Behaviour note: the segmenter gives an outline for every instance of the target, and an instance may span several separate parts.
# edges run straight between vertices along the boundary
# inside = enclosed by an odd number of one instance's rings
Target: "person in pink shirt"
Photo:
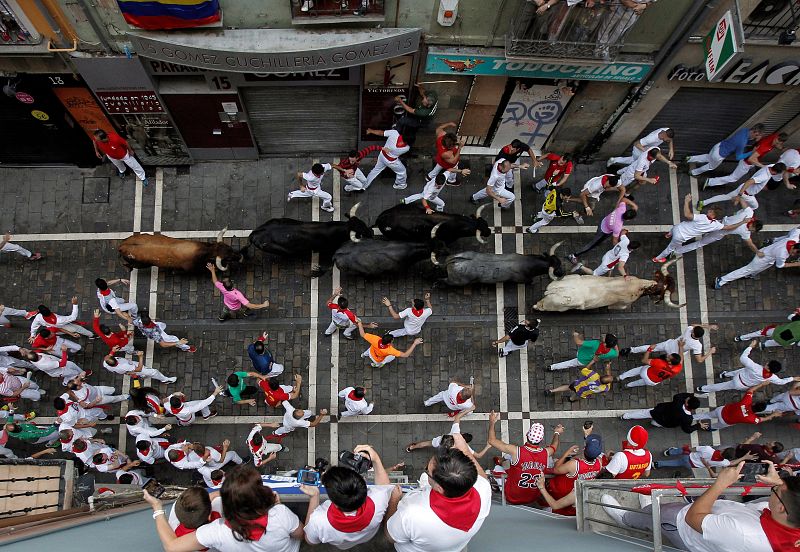
[[[237,289],[232,281],[228,278],[223,278],[221,282],[217,277],[216,272],[216,267],[211,263],[205,265],[210,272],[213,285],[219,290],[223,298],[223,308],[218,319],[223,322],[241,311],[243,316],[249,316],[250,311],[263,309],[269,307],[270,303],[267,299],[263,303],[257,304],[251,303],[240,290]]]
[[[631,198],[622,197],[612,212],[604,217],[598,227],[595,235],[591,242],[578,251],[568,256],[568,259],[574,264],[578,264],[578,257],[598,246],[611,235],[615,246],[619,240],[625,221],[633,219],[637,215],[638,207]]]

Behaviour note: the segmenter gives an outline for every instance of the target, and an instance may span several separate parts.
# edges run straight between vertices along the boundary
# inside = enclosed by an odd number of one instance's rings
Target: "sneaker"
[[[113,421],[115,418],[115,416],[113,415],[107,415],[107,416],[104,421]]]
[[[142,180],[142,184],[143,188],[147,188],[149,185],[149,180],[148,178],[144,178],[146,179]]]
[[[393,187],[395,189],[405,189],[407,188],[407,184],[400,185],[396,184],[394,184]]]
[[[583,267],[584,266],[583,263],[579,262],[571,268],[570,272],[572,273],[576,273],[580,271]]]
[[[476,205],[479,203],[477,202],[479,201],[475,200],[471,195],[469,200],[471,204]]]
[[[660,467],[658,460],[653,462],[653,466],[655,469],[659,469]]]
[[[723,285],[721,282],[721,277],[717,277],[715,280],[714,285],[714,289],[719,290]]]
[[[606,514],[613,519],[616,524],[622,527],[626,527],[623,521],[623,515],[624,511],[617,508],[621,505],[614,497],[608,494],[604,494],[601,498],[601,503]]]
[[[120,179],[124,179],[127,171],[123,172],[119,172],[118,175]]]
[[[323,330],[323,335],[326,337],[330,337],[334,334],[332,333],[328,333],[324,331]]]
[[[576,211],[574,212],[573,213],[573,217],[576,222],[579,226],[584,224],[584,220],[582,216]]]
[[[692,162],[690,160],[691,156],[692,155],[686,155],[684,159],[684,162],[688,164]]]
[[[570,254],[567,258],[572,264],[576,264],[578,263],[578,259],[577,258],[574,254]]]
[[[702,211],[704,207],[704,202],[705,201],[701,200],[697,202],[695,211]]]
[[[793,210],[791,210],[786,213],[789,217],[794,218],[795,218],[799,215]]]
[[[43,258],[42,254],[38,252],[36,252],[32,254],[32,255],[29,259],[30,261],[34,261],[39,260]],[[26,317],[27,319],[27,314]]]
[[[198,349],[194,346],[190,346],[189,349],[186,350],[186,352],[191,353],[195,353],[197,350]]]
[[[352,340],[351,341],[355,339],[355,337],[351,334],[347,335],[349,334],[342,333],[342,337],[343,337],[348,340]]]
[[[652,257],[652,262],[657,263],[664,263],[668,260],[664,257],[654,257],[653,259]]]
[[[327,212],[332,212],[336,209],[331,205],[326,207],[327,206],[322,205],[320,208],[323,210]]]
[[[729,377],[728,374],[730,372],[726,371],[723,371],[719,374],[721,378],[727,378]]]
[[[702,396],[703,397],[708,396],[709,393],[706,392],[702,390],[702,386],[697,386],[695,389],[694,394],[698,396]]]
[[[498,357],[503,358],[506,356],[507,356],[504,352],[502,348],[499,348],[498,351]]]
[[[225,316],[219,316],[218,319],[221,323],[222,322],[226,321],[229,317]]]
[[[538,229],[537,229],[532,226],[529,227],[525,229],[528,233],[535,234],[538,232]]]
[[[703,183],[701,190],[705,191],[709,186],[708,187],[708,183],[709,179],[706,179]]]
[[[287,197],[287,202],[290,202],[292,199],[292,197],[290,193]]]
[[[368,351],[365,351],[365,352],[361,354],[362,359],[363,358],[367,358],[369,355]]]
[[[304,0],[302,5],[301,8],[301,12],[307,13],[311,8],[312,9],[315,3],[311,0]]]
[[[26,311],[25,318],[27,320],[33,318],[38,314],[38,311],[28,311],[27,313]]]
[[[666,457],[670,457],[669,450],[671,449],[665,449],[662,453],[663,456]]]
[[[553,395],[553,392],[551,390],[547,389],[545,389],[543,393],[544,393],[544,395],[548,397]]]
[[[628,356],[631,352],[631,348],[629,347],[625,347],[619,351],[619,355],[622,356]]]
[[[536,324],[535,324],[534,328],[538,328],[539,327],[541,323],[541,319],[537,319],[539,318],[535,319]]]
[[[123,400],[126,401],[130,400],[131,397],[130,394],[125,394]]]
[[[742,340],[743,339],[739,336],[735,336],[733,340],[735,341],[733,342],[741,342]]]
[[[616,164],[613,162],[613,158],[609,158],[607,161],[606,166],[607,168],[613,166],[611,165]]]
[[[113,432],[112,428],[108,427],[101,429],[100,432],[102,434],[109,434]]]
[[[203,416],[203,419],[206,420],[214,417],[218,415],[218,414],[217,410],[211,410],[209,415],[207,416]]]
[[[35,411],[31,411],[25,414],[25,420],[28,421],[33,420],[37,415]]]

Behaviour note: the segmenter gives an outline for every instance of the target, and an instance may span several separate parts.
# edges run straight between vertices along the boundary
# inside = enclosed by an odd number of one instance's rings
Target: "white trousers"
[[[744,385],[738,375],[745,369],[738,369],[740,370],[727,371],[723,377],[730,378],[728,381],[717,383],[708,384],[701,386],[701,390],[706,393],[728,390],[744,390],[748,388],[748,386]]]
[[[526,349],[528,345],[528,341],[526,341],[521,345],[514,344],[510,339],[504,344],[503,351],[504,355],[507,355],[514,351],[520,350],[522,349]]]
[[[722,276],[720,280],[720,285],[724,285],[741,278],[750,277],[754,276],[768,269],[774,265],[775,259],[768,257],[759,257],[755,256],[751,262],[745,266],[731,272]]]
[[[360,410],[346,410],[340,413],[342,417],[347,417],[370,414],[374,408],[374,403],[370,403],[368,406]]]
[[[365,189],[367,180],[360,168],[355,168],[353,177],[343,179],[346,183],[343,190],[348,191],[361,190]]]
[[[645,409],[639,409],[626,412],[622,415],[623,419],[652,419],[651,411],[653,409],[647,408]]]
[[[0,456],[4,457],[8,459],[17,459],[18,457],[14,454],[12,450],[1,445],[0,446]]]
[[[162,341],[169,343],[177,343],[181,340],[177,336],[166,333],[164,329],[161,329],[161,335]],[[185,343],[183,344],[178,344],[177,346],[180,350],[187,351],[192,347],[189,344]]]
[[[140,372],[135,373],[130,371],[128,375],[137,376],[143,378],[151,378],[163,383],[164,382],[170,382],[174,379],[166,376],[158,370],[151,368],[143,366]]]
[[[637,376],[640,378],[626,384],[626,387],[653,386],[657,385],[657,383],[652,381],[647,375],[648,365],[643,365],[638,367],[637,367],[620,374],[619,379],[623,380]]]
[[[62,346],[65,345],[70,353],[74,353],[79,351],[82,349],[81,345],[73,341],[59,336],[56,338],[56,342],[53,351],[54,354],[60,354]]]
[[[763,337],[770,337],[774,334],[775,326],[770,328],[765,328],[761,330],[757,330],[753,332],[739,336],[742,341],[753,339],[757,339]],[[773,339],[769,339],[769,340],[762,342],[761,346],[765,348],[772,347],[778,347],[783,346]],[[800,341],[794,345],[800,346]]]
[[[708,154],[691,156],[687,159],[689,163],[705,163],[705,165],[700,166],[690,171],[693,176],[697,176],[701,174],[715,169],[724,161],[724,157],[721,157],[719,151],[720,147],[720,143],[716,143]]]
[[[36,383],[29,379],[25,377],[21,376],[17,376],[23,384],[28,383],[30,384],[28,388],[24,389],[21,393],[19,397],[34,401],[38,401],[41,399],[43,392]]]
[[[741,191],[743,184],[729,193],[717,195],[703,201],[704,206],[728,200],[733,200]],[[754,210],[758,209],[759,204],[755,196],[747,193],[741,195],[741,201]]]
[[[115,159],[107,155],[107,157],[122,175],[126,170],[126,165],[132,169],[138,179],[142,181],[146,179],[145,171],[136,159],[128,153],[121,159]]]
[[[99,404],[102,405],[117,403],[127,400],[127,395],[114,395],[115,391],[115,388],[110,386],[93,386],[101,395]]]
[[[332,201],[332,196],[328,193],[324,191],[320,186],[314,189],[306,188],[306,191],[299,190],[294,190],[289,193],[289,198],[311,197],[315,196],[321,199],[323,208],[328,208],[332,206],[331,199]]]
[[[407,328],[404,327],[399,329],[393,330],[388,333],[395,337],[410,336],[419,335],[421,328],[414,332],[410,332]]]
[[[791,399],[789,392],[783,392],[771,398],[768,405],[764,410],[763,413],[782,412],[798,412],[798,411]]]
[[[683,239],[678,237],[673,233],[672,237],[666,248],[662,252],[657,255],[657,258],[664,258],[668,257],[671,253],[681,246],[684,241]]]
[[[386,356],[382,362],[379,362],[375,359],[374,359],[370,353],[370,349],[367,349],[361,356],[365,358],[368,358],[371,362],[372,367],[377,367],[375,368],[381,367],[395,360],[395,356],[391,355]]]
[[[445,202],[441,198],[437,197],[430,200],[427,200],[429,204],[433,204],[438,212],[442,212],[445,206]],[[423,193],[417,193],[419,194],[414,194],[403,199],[403,204],[409,204],[419,200],[423,199]]]
[[[9,316],[19,316],[24,317],[28,312],[22,309],[17,309],[10,307],[5,307],[0,313],[0,325],[9,325],[10,323]]]
[[[555,213],[547,213],[542,209],[536,216],[536,218],[540,219],[529,227],[529,231],[532,233],[537,232],[541,228],[550,224],[555,218]]]
[[[94,337],[95,335],[93,332],[82,325],[74,323],[68,323],[60,327],[65,330],[82,335],[88,337]]]
[[[550,366],[550,370],[562,370],[571,368],[575,368],[585,366],[576,358],[569,360],[558,363],[553,364]]]
[[[720,240],[727,235],[723,230],[719,230],[706,233],[700,238],[689,244],[678,246],[675,250],[676,253],[681,255],[687,252],[693,251]]]
[[[631,156],[626,156],[614,157],[610,158],[608,164],[610,165],[614,164],[618,164],[629,165],[635,162],[644,152],[640,150],[634,145],[632,148]]]
[[[278,435],[279,436],[288,434],[295,431],[296,427],[287,427],[282,425],[274,431],[274,435]],[[305,420],[313,416],[313,412],[309,410],[304,410],[304,413],[302,419]]]
[[[452,184],[456,182],[457,178],[457,173],[451,171],[446,169],[437,163],[436,163],[432,170],[427,174],[427,180],[432,180],[444,169],[447,182]],[[457,164],[454,168],[458,168]]]
[[[747,175],[755,166],[747,163],[742,158],[738,163],[733,172],[726,176],[711,178],[706,182],[706,187],[720,186],[721,185],[737,182],[743,177]]]
[[[693,418],[695,421],[706,420],[717,420],[711,424],[711,429],[720,429],[731,426],[722,420],[721,413],[724,406],[725,405],[718,407],[714,410],[707,413],[699,413],[694,415]]]
[[[19,245],[8,242],[1,249],[0,247],[0,252],[7,253],[16,253],[28,258],[32,257],[32,252]]]
[[[429,398],[424,401],[424,405],[427,407],[431,406],[437,403],[442,402],[452,410],[452,409],[447,401],[449,397],[448,391],[446,390],[441,392]]]
[[[509,208],[512,204],[516,197],[512,192],[506,189],[502,189],[500,190],[495,190],[496,194],[505,200],[500,205],[501,208]],[[487,192],[485,187],[472,195],[472,200],[477,201],[490,197]]]
[[[328,327],[325,331],[325,335],[331,335],[338,330],[342,330],[342,333],[346,336],[350,336],[357,329],[357,325],[351,321],[348,320],[349,324],[346,328],[342,328],[332,321]]]
[[[407,172],[406,168],[398,157],[393,161],[389,161],[382,153],[378,155],[375,167],[369,172],[363,189],[367,189],[384,169],[389,168],[396,174],[394,187],[398,189],[406,188],[407,184]]]
[[[665,341],[654,345],[653,352],[671,352],[666,348],[670,341]],[[645,353],[649,349],[650,345],[643,345],[641,346],[631,347],[631,353],[636,354]]]

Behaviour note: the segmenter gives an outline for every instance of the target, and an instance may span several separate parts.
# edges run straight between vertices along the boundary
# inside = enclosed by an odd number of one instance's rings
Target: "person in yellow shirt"
[[[361,320],[357,318],[358,331],[362,338],[368,342],[370,346],[361,356],[370,360],[372,367],[378,368],[394,360],[396,357],[405,358],[411,355],[416,347],[423,342],[423,338],[416,338],[406,351],[400,351],[391,345],[394,337],[392,334],[388,333],[381,337],[374,334],[365,333]]]
[[[605,363],[605,373],[601,375],[594,367],[596,360],[592,360],[589,364],[581,369],[581,376],[576,380],[570,384],[564,384],[552,389],[546,389],[543,393],[547,396],[562,392],[572,392],[575,394],[569,396],[569,402],[576,402],[596,394],[610,391],[613,380],[610,361]]]

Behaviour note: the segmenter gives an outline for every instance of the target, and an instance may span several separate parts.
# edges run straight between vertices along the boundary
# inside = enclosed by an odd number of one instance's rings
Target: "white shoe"
[[[313,8],[314,4],[312,0],[304,0],[301,8],[301,12],[307,12],[312,8]]]
[[[326,208],[323,204],[321,207],[321,209],[327,212],[332,212],[335,210],[333,206],[332,205],[327,207]]]
[[[621,504],[612,496],[608,494],[604,494],[601,498],[601,503],[603,504],[603,508],[607,515],[613,519],[619,526],[625,527],[623,520],[623,511],[609,506],[621,506]]]
[[[177,381],[177,377],[170,377],[163,383],[171,384],[176,382]]]
[[[290,193],[287,197],[287,202],[290,202],[292,199],[292,197]]]
[[[643,509],[648,506],[652,505],[652,497],[648,495],[642,494],[638,494],[640,506]]]
[[[613,159],[614,158],[609,158],[609,159],[606,164],[606,166],[607,168],[613,165],[614,164]]]
[[[536,234],[538,232],[538,228],[533,228],[535,227],[531,226],[527,228],[526,231],[532,234]]]
[[[395,189],[405,189],[407,188],[407,184],[400,185],[396,184],[394,184],[393,187]]]

